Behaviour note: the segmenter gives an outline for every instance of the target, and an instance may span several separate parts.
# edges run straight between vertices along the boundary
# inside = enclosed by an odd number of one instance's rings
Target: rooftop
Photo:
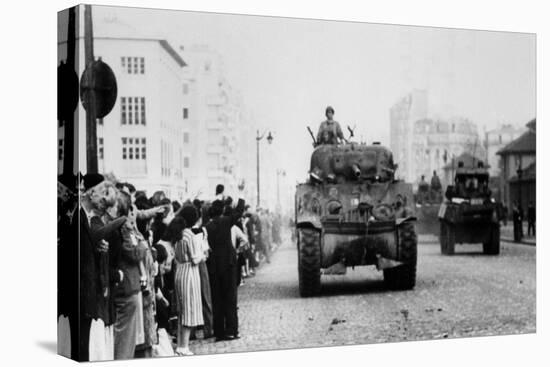
[[[524,133],[519,137],[508,144],[497,152],[498,155],[506,155],[523,153],[532,154],[536,154],[536,135],[535,131],[531,129]]]

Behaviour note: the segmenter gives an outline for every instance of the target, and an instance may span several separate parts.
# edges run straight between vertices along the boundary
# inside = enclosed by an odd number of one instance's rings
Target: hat
[[[325,114],[329,112],[330,110],[334,115],[334,111],[333,107],[329,106],[327,106],[325,112]]]
[[[58,182],[65,186],[68,189],[74,192],[76,192],[78,188],[77,181],[77,176],[69,173],[62,173],[64,174],[58,176]]]
[[[89,173],[85,175],[84,174],[83,181],[85,191],[87,191],[93,187],[103,182],[104,180],[104,176],[100,174],[96,173]]]

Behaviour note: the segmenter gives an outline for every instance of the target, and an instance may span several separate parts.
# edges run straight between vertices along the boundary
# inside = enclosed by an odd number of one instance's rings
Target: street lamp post
[[[517,209],[519,212],[519,223],[516,224],[520,226],[519,227],[517,233],[517,241],[520,241],[523,234],[523,217],[522,194],[521,186],[522,174],[523,172],[522,167],[521,156],[518,156],[516,161],[517,169],[516,173],[517,173],[518,196],[517,203]]]
[[[257,146],[257,207],[260,206],[260,141],[264,138],[265,134],[265,132],[260,135],[259,130],[257,130],[256,140]],[[268,134],[267,138],[268,144],[271,144],[273,140],[273,137],[270,131]]]
[[[281,208],[280,195],[280,188],[279,177],[282,176],[286,176],[286,172],[285,171],[281,169],[277,169],[276,174],[277,172],[277,210],[281,211],[280,210]]]

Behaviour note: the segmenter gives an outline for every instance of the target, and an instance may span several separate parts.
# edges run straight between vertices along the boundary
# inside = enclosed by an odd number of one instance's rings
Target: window
[[[63,156],[64,144],[63,139],[59,139],[58,142],[58,160],[63,160]]]
[[[132,103],[132,97],[128,98],[128,124],[133,124],[133,120]]]
[[[122,70],[126,71],[129,74],[145,74],[145,64],[144,57],[121,57],[121,64]]]
[[[161,175],[164,176],[170,176],[171,174],[171,169],[173,166],[173,146],[165,141],[161,139]]]
[[[122,156],[123,160],[146,160],[146,138],[122,138]]]
[[[189,157],[184,157],[184,168],[189,168]]]
[[[124,125],[146,125],[146,106],[145,97],[121,97],[121,124]]]
[[[98,138],[98,159],[103,160],[104,158],[104,142],[103,138]]]
[[[121,97],[121,124],[124,125],[127,123],[126,118],[126,110],[127,108],[126,103],[126,99],[125,97]]]
[[[146,120],[145,105],[145,98],[143,97],[140,98],[141,116],[141,124],[144,125],[146,124]]]
[[[183,119],[188,119],[188,112],[189,114],[188,108],[183,108]]]
[[[183,142],[185,143],[189,143],[189,134],[188,132],[184,132],[183,137]]]

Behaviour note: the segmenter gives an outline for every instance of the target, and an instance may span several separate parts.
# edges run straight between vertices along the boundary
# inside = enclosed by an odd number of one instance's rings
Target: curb
[[[523,241],[517,242],[515,241],[511,238],[507,238],[501,237],[501,241],[508,242],[508,243],[524,245],[536,247],[536,242],[531,242]]]

